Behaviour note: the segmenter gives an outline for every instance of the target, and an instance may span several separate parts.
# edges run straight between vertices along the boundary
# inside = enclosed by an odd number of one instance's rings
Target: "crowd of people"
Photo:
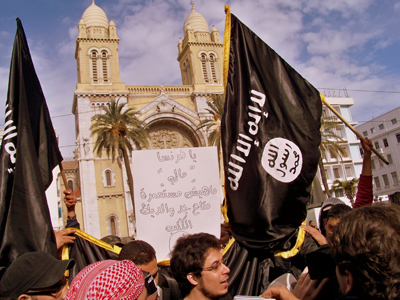
[[[191,234],[179,238],[172,252],[169,265],[158,265],[155,249],[145,241],[135,240],[124,244],[116,237],[104,237],[104,241],[121,247],[118,258],[99,261],[85,267],[68,283],[68,271],[74,267],[75,263],[73,259],[61,260],[61,251],[58,259],[47,253],[41,252],[30,252],[17,257],[1,276],[0,287],[1,299],[35,300],[50,299],[107,299],[190,300],[231,299],[235,296],[229,293],[230,271],[223,255],[223,251],[232,236],[230,225],[225,223],[221,227],[221,238],[205,233]],[[372,143],[367,138],[364,144],[364,162],[355,204],[352,208],[336,198],[327,199],[322,206],[318,224],[311,223],[301,226],[318,246],[305,256],[304,263],[307,266],[299,276],[293,272],[294,284],[272,284],[258,297],[287,300],[338,299],[360,299],[364,300],[381,299],[400,299],[400,207],[393,205],[372,204],[372,173],[370,161]],[[79,228],[75,213],[76,200],[73,193],[67,189],[65,193],[65,203],[68,209],[67,227]],[[56,231],[57,248],[61,249],[63,245],[75,243],[74,229]]]

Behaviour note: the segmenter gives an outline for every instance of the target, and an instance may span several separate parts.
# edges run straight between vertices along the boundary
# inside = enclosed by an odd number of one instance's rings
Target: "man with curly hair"
[[[396,205],[375,205],[356,209],[344,215],[339,224],[334,230],[330,245],[333,258],[336,264],[336,273],[342,293],[349,296],[355,296],[361,299],[367,300],[372,299],[376,300],[383,299],[393,300],[400,298],[400,236],[399,232],[400,224],[400,208]]]
[[[392,205],[376,205],[363,207],[352,210],[341,217],[340,222],[333,231],[329,246],[336,265],[336,274],[342,295],[339,300],[391,300],[400,299],[400,207],[392,203]],[[321,284],[316,280],[311,280],[309,275],[303,274],[292,293],[284,287],[272,287],[262,294],[263,298],[274,298],[280,300],[317,299],[328,279],[324,279]]]
[[[170,262],[173,275],[178,282],[182,295],[185,300],[205,300],[218,299],[228,294],[228,275],[230,271],[228,267],[224,264],[221,252],[220,242],[215,236],[204,233],[200,233],[181,237],[177,241],[172,253]]]

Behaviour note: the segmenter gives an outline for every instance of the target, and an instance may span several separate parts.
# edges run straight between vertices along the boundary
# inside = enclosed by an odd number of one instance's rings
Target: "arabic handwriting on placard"
[[[180,205],[180,210],[179,208],[178,214],[184,213],[188,213],[186,212],[192,209],[185,206],[187,205],[184,204],[182,205]]]
[[[189,150],[189,154],[191,159],[195,160],[196,158],[196,154],[191,152],[193,151],[191,150]]]
[[[174,156],[172,154],[170,155],[160,155],[159,151],[158,153],[157,151],[157,159],[161,162],[174,160]]]
[[[194,179],[190,182],[193,183],[197,180],[195,179]]]
[[[183,178],[187,176],[187,173],[186,172],[182,172],[181,169],[174,169],[174,172],[175,176],[170,176],[168,177],[168,181],[172,182],[170,183],[172,184],[176,183],[178,181],[178,177],[181,178]]]
[[[195,169],[195,165],[191,165],[190,167],[190,171],[191,170]]]
[[[177,156],[176,162],[174,163],[178,163],[181,159],[182,161],[186,156],[185,152],[181,150],[180,151],[180,152]]]
[[[166,203],[164,203],[157,207],[157,210],[156,215],[165,214],[163,213],[168,213],[170,217],[174,217],[173,216],[175,213],[175,209],[172,207],[168,207],[168,204]]]
[[[144,193],[144,189],[143,187],[140,191],[140,195],[142,199],[146,199],[146,196],[147,198],[145,191]]]
[[[176,172],[176,168],[175,171],[175,176],[170,176],[167,178],[169,182],[171,182],[172,185],[178,181],[178,176]]]
[[[196,190],[192,190],[184,194],[185,198],[190,198],[198,196],[201,200],[202,196],[208,197],[211,193],[213,195],[217,193],[217,189],[216,188],[212,188],[212,184],[210,187],[205,186],[204,185],[202,189],[198,191]]]
[[[160,168],[157,172],[159,175],[162,171],[162,168]]]
[[[186,214],[183,218],[179,218],[175,226],[171,225],[166,226],[165,228],[167,232],[170,232],[183,230],[192,229],[193,227],[191,221],[192,220],[187,220],[187,216]]]
[[[148,201],[149,203],[152,199],[169,198],[177,198],[181,196],[182,194],[182,192],[181,191],[175,192],[166,192],[166,190],[161,191],[163,192],[153,193],[149,193],[149,197]]]
[[[145,205],[147,204],[142,203],[142,208],[140,209],[140,213],[144,215],[154,214],[154,209],[152,209],[150,208],[150,204]]]
[[[198,215],[201,213],[197,211],[200,209],[201,210],[206,210],[210,209],[211,205],[211,204],[205,201],[199,201],[199,203],[194,203],[193,206],[193,215],[197,216]]]

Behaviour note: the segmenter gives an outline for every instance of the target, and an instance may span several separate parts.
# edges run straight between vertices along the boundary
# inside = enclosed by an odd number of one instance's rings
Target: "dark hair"
[[[149,263],[156,258],[156,254],[154,249],[151,245],[144,241],[139,240],[135,240],[124,245],[122,248],[118,258],[120,260],[131,260],[134,264],[139,265],[144,265]]]
[[[192,284],[187,280],[187,274],[193,273],[196,278],[201,278],[201,272],[210,250],[215,249],[220,250],[220,241],[215,236],[205,233],[200,233],[198,234],[188,235],[179,238],[172,252],[170,262],[172,273],[179,285],[183,297],[187,296],[193,288]]]
[[[224,246],[228,243],[232,236],[232,234],[231,225],[227,223],[222,223],[221,226],[220,243]]]
[[[338,219],[341,219],[343,215],[347,213],[353,209],[349,206],[344,204],[335,204],[337,205],[332,206],[330,210],[328,211],[327,218],[328,219],[331,217]]]
[[[363,300],[382,299],[388,299],[390,300],[399,299],[400,295],[400,235],[398,231],[400,227],[400,207],[394,204],[389,206],[385,205],[378,205],[358,208],[344,215],[339,224],[334,230],[330,245],[332,252],[332,256],[341,274],[345,274],[346,269],[353,275],[354,285],[351,292]]]

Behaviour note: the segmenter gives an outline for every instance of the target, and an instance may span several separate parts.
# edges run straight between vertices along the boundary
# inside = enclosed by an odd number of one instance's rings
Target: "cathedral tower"
[[[94,86],[97,91],[102,84],[106,90],[113,90],[124,89],[124,85],[121,82],[119,70],[119,66],[118,49],[119,39],[116,32],[116,26],[112,19],[109,23],[106,14],[101,8],[97,6],[93,0],[91,5],[85,10],[78,25],[79,33],[76,42],[75,58],[77,62],[78,83],[77,90],[93,90]]]
[[[223,44],[220,38],[219,31],[213,26],[210,34],[209,26],[205,18],[199,13],[194,10],[193,1],[191,1],[192,6],[192,10],[185,20],[183,28],[184,32],[184,39],[179,39],[178,47],[179,53],[177,60],[179,61],[182,77],[182,81],[184,85],[194,85],[194,89],[204,91],[219,90],[223,83],[222,68],[223,64]]]

